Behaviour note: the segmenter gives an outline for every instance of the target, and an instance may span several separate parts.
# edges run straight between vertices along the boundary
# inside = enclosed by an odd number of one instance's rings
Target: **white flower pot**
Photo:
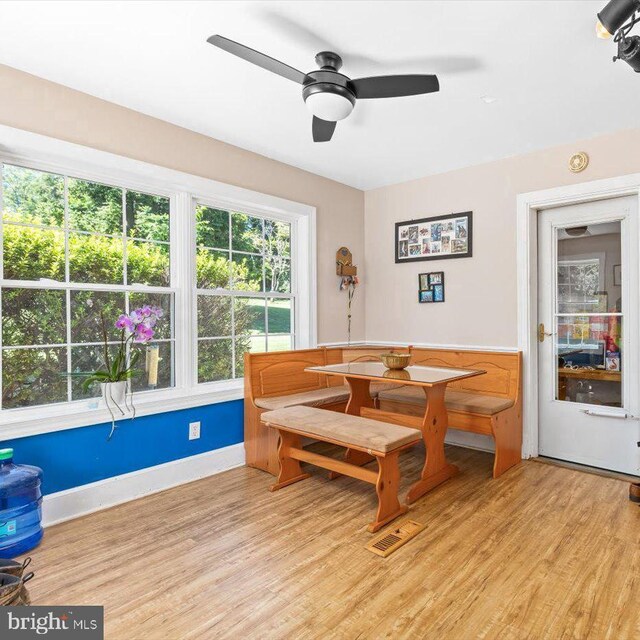
[[[123,415],[127,412],[126,403],[127,382],[125,381],[116,382],[101,383],[102,400],[104,404],[112,413],[116,412]]]

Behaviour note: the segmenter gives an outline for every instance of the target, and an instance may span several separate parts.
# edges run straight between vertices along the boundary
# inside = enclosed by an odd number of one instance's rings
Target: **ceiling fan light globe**
[[[310,112],[315,116],[323,120],[334,122],[342,120],[350,115],[353,109],[354,105],[348,98],[337,93],[329,92],[319,92],[310,94],[306,97],[305,102]]]

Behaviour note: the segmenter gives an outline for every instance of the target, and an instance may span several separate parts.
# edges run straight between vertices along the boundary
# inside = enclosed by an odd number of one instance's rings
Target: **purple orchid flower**
[[[134,342],[139,343],[146,343],[150,341],[153,337],[155,333],[151,328],[146,326],[145,324],[141,323],[136,328],[134,339]]]
[[[115,324],[115,327],[119,329],[124,329],[130,332],[133,331],[133,323],[130,317],[125,314],[121,314]]]
[[[149,305],[145,305],[135,309],[128,314],[121,314],[115,324],[116,328],[126,331],[132,337],[135,342],[142,343],[149,342],[155,334],[154,328],[159,318],[163,316],[162,308]]]

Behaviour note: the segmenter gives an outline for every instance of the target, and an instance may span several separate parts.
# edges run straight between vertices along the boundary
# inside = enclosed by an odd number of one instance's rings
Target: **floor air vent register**
[[[368,543],[365,548],[373,553],[383,557],[387,557],[392,553],[408,542],[427,526],[412,520],[406,520],[395,527],[382,532]]]

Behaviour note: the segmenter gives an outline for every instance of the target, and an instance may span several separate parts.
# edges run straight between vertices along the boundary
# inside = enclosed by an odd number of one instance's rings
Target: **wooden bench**
[[[445,349],[426,349],[414,347],[411,351],[412,358],[411,363],[416,365],[458,367],[485,370],[486,374],[450,383],[445,394],[449,427],[465,431],[492,436],[495,442],[493,477],[497,477],[521,461],[522,437],[522,391],[521,387],[522,353],[478,351],[460,351]],[[408,386],[396,389],[380,391],[377,399],[380,409],[421,417],[424,413],[425,397],[422,389]]]
[[[335,378],[305,371],[307,367],[366,360],[377,360],[380,353],[395,350],[387,347],[350,347],[346,348],[323,348],[264,353],[244,353],[244,434],[246,461],[247,465],[266,471],[274,475],[278,473],[277,434],[262,423],[261,417],[264,412],[298,405],[313,406],[336,412],[344,412],[349,396],[349,389],[340,378]],[[373,384],[370,390],[374,398],[381,391],[395,386],[388,384]]]
[[[408,510],[407,505],[401,505],[398,499],[400,476],[398,461],[400,451],[415,444],[422,439],[421,432],[415,429],[346,414],[339,414],[308,406],[293,406],[264,413],[262,419],[266,425],[274,429],[279,435],[278,455],[279,469],[277,481],[270,489],[274,491],[309,477],[300,467],[300,462],[306,462],[340,474],[356,478],[375,485],[378,499],[378,507],[375,520],[368,525],[368,530],[373,533]],[[307,437],[366,453],[375,457],[378,464],[378,472],[306,450],[301,445],[301,437]]]

